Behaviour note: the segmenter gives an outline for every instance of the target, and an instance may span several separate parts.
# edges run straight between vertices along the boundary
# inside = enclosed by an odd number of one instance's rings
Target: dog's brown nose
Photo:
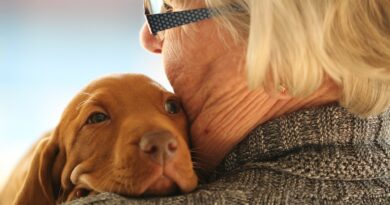
[[[142,137],[139,145],[141,150],[145,153],[149,155],[152,160],[161,165],[170,161],[175,155],[177,150],[178,144],[176,140],[170,133],[166,132],[156,132],[154,133],[150,133],[146,134]]]

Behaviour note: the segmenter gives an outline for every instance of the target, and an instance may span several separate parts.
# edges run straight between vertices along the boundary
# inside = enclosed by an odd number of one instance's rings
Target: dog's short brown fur
[[[13,201],[16,205],[29,204],[53,204],[71,200],[87,193],[112,192],[127,196],[154,195],[163,195],[170,194],[178,190],[184,193],[192,191],[197,186],[197,177],[193,169],[188,143],[186,116],[177,106],[179,101],[175,95],[166,91],[152,80],[142,75],[123,74],[103,78],[93,82],[88,86],[73,99],[64,112],[58,125],[55,130],[40,140],[35,149],[34,154],[29,154],[17,167],[4,190],[0,193],[2,205]],[[27,163],[31,160],[31,167],[23,169],[23,163]],[[95,113],[105,113],[106,119]]]

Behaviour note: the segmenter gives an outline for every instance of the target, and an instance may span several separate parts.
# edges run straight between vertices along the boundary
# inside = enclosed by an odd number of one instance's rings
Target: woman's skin
[[[245,68],[245,45],[234,44],[229,35],[223,31],[218,34],[216,22],[211,19],[167,30],[155,37],[149,33],[146,23],[141,29],[141,41],[144,47],[151,52],[162,55],[164,67],[169,80],[175,92],[182,100],[183,105],[189,117],[191,125],[191,135],[196,157],[200,167],[207,171],[213,170],[221,161],[228,152],[244,138],[250,131],[263,122],[302,108],[334,102],[339,99],[339,91],[336,85],[329,80],[315,93],[304,99],[293,98],[286,93],[274,94],[278,92],[265,92],[262,87],[252,91],[248,89]],[[206,6],[201,4],[184,6],[172,3],[174,10],[186,10]]]

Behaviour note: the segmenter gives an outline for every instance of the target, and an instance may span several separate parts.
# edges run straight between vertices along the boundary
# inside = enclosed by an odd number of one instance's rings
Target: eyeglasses
[[[202,8],[183,11],[179,11],[175,12],[172,11],[172,7],[163,0],[144,0],[144,4],[145,14],[150,32],[154,35],[157,35],[158,32],[166,30],[172,28],[192,23],[196,22],[213,17],[219,15],[216,9],[208,8]],[[238,11],[243,10],[239,7],[233,4],[232,8]]]

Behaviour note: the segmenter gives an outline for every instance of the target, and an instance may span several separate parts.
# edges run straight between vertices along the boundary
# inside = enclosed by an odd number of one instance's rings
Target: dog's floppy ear
[[[57,138],[54,136],[50,136],[42,138],[38,144],[35,150],[33,158],[25,180],[20,191],[18,193],[13,204],[17,205],[34,204],[44,205],[49,204],[51,205],[56,203],[56,196],[58,195],[60,183],[58,181],[60,177],[54,175],[60,175],[59,173],[53,174],[57,168],[59,163],[56,161],[60,154],[59,146],[57,142]]]

